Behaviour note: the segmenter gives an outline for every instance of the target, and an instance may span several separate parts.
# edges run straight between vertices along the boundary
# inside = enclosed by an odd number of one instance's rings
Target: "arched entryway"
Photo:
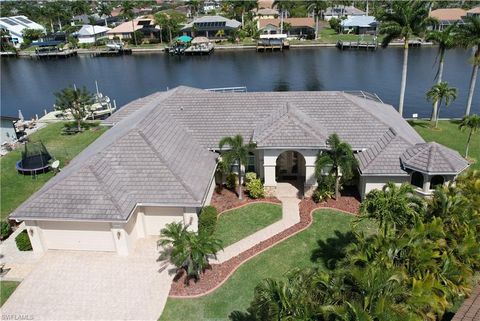
[[[417,187],[422,188],[423,188],[424,182],[424,175],[421,173],[415,171],[415,172],[412,173],[411,178],[411,184]]]
[[[277,157],[276,164],[275,175],[276,173],[276,181],[279,182],[285,181],[292,182],[292,181],[304,183],[305,179],[305,158],[301,153],[296,151],[289,150],[283,152]]]

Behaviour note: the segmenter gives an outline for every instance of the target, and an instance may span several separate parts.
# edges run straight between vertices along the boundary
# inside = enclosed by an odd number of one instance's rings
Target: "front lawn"
[[[282,218],[282,212],[281,205],[279,204],[257,203],[244,206],[244,207],[226,212],[219,217],[216,230],[214,234],[216,237],[223,241],[223,246],[226,247],[272,224]]]
[[[17,287],[20,283],[21,282],[9,281],[0,281],[0,306],[2,306],[13,293]]]
[[[204,297],[193,299],[168,299],[166,306],[160,320],[169,321],[185,321],[228,320],[228,315],[235,310],[245,310],[252,299],[254,288],[261,281],[266,278],[281,278],[285,273],[294,268],[302,268],[316,266],[326,269],[328,259],[337,259],[342,248],[352,240],[351,227],[354,216],[346,214],[333,210],[323,210],[314,212],[314,221],[308,229],[286,240],[248,261],[239,268],[227,282],[214,292]],[[369,230],[365,224],[361,224],[362,229]]]
[[[458,130],[459,120],[439,120],[439,129],[433,129],[431,122],[424,120],[416,120],[414,121],[409,121],[410,124],[427,142],[431,141],[435,141],[448,147],[458,151],[463,156],[465,156],[465,149],[469,130],[463,131]],[[469,158],[476,160],[476,163],[471,165],[470,168],[475,169],[480,169],[480,132],[478,132],[472,136],[469,153]]]
[[[1,207],[0,212],[2,220],[7,218],[9,214],[41,187],[53,176],[52,172],[41,174],[34,178],[17,174],[15,167],[16,162],[21,159],[22,147],[0,158],[0,191]],[[60,161],[60,168],[64,167],[73,158],[102,134],[107,129],[103,127],[95,130],[94,129],[73,135],[61,135],[61,130],[64,124],[62,123],[54,123],[43,128],[29,136],[30,141],[42,141],[51,155]]]

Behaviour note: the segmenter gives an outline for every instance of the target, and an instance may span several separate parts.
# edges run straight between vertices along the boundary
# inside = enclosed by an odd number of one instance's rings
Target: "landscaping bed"
[[[299,205],[300,222],[291,227],[260,243],[221,264],[213,264],[201,275],[201,279],[196,282],[191,280],[188,286],[185,286],[185,274],[181,272],[175,277],[170,290],[170,297],[196,297],[208,294],[223,284],[235,271],[240,266],[252,258],[276,244],[309,227],[312,222],[312,210],[323,207],[334,208],[353,214],[357,214],[359,204],[358,200],[353,196],[342,196],[338,201],[334,201],[318,204],[314,203],[311,199],[303,199]],[[349,209],[354,209],[350,213]]]
[[[212,196],[211,205],[215,207],[219,213],[225,212],[226,211],[246,204],[258,202],[266,202],[277,203],[281,204],[281,201],[275,197],[271,197],[255,199],[251,198],[245,193],[242,200],[239,200],[237,194],[233,192],[226,188],[216,188]]]

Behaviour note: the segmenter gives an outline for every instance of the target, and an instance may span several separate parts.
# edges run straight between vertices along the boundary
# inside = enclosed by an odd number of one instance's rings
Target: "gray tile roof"
[[[458,152],[439,144],[435,142],[430,142],[428,143],[421,143],[407,149],[401,156],[401,160],[404,167],[410,169],[430,174],[457,174],[459,173],[469,166],[469,164]]]

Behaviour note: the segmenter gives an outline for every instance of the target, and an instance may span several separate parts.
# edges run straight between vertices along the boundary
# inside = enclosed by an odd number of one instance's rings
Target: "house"
[[[188,35],[192,37],[202,36],[209,38],[227,38],[242,25],[236,20],[226,18],[221,16],[202,16],[185,25],[181,30],[184,35]]]
[[[429,16],[438,20],[438,25],[434,28],[438,30],[443,30],[445,27],[454,23],[463,23],[463,17],[467,16],[467,11],[460,8],[445,8],[441,9],[437,9],[431,11]]]
[[[0,139],[0,144],[9,143],[11,143],[18,139],[17,132],[15,128],[15,123],[20,119],[16,117],[4,116],[0,116],[1,125],[0,130],[1,128]]]
[[[290,36],[314,36],[315,32],[315,22],[314,18],[283,18],[284,25],[283,32]],[[260,32],[264,34],[280,34],[281,19],[258,19],[257,22],[257,27]]]
[[[475,7],[467,11],[466,12],[466,16],[472,16],[476,17],[480,16],[480,6],[476,6],[478,7]]]
[[[323,14],[324,20],[328,21],[333,18],[341,19],[342,18],[347,18],[355,16],[365,16],[366,14],[365,12],[352,6],[351,6],[340,5],[332,7],[328,7]]]
[[[93,43],[98,40],[107,37],[107,32],[112,29],[102,26],[83,25],[81,29],[76,33],[79,43]]]
[[[41,30],[44,34],[47,30],[41,25],[32,21],[25,16],[13,16],[9,17],[0,17],[0,27],[8,31],[11,37],[11,41],[17,47],[24,42],[23,35],[23,31],[26,29],[34,29]]]
[[[370,16],[353,16],[341,21],[340,26],[341,32],[345,33],[366,34],[366,33],[371,34],[376,34],[378,24],[374,17]]]
[[[269,8],[264,8],[258,9],[256,8],[251,10],[253,17],[254,20],[263,19],[275,19],[279,17],[279,11],[275,9]]]
[[[133,19],[133,24],[132,21],[127,21],[108,31],[106,33],[109,39],[113,39],[118,37],[120,39],[132,39],[132,33],[137,31],[142,32],[143,35],[148,38],[159,38],[160,33],[160,29],[155,25],[153,18],[146,16],[148,17],[144,17]]]
[[[329,135],[336,133],[352,146],[359,163],[358,174],[358,189],[362,197],[371,190],[380,188],[388,182],[403,183],[412,181],[421,195],[429,195],[436,186],[452,180],[469,165],[457,152],[435,143],[426,143],[392,106],[357,95],[337,91],[311,92],[274,92],[222,93],[181,86],[169,91],[155,93],[129,103],[105,120],[104,124],[112,127],[76,157],[59,173],[12,213],[11,219],[24,221],[35,252],[40,254],[49,249],[112,251],[126,256],[134,247],[136,240],[149,235],[157,235],[166,223],[183,221],[191,230],[196,230],[199,210],[209,204],[215,187],[215,175],[218,158],[221,153],[218,144],[222,137],[240,134],[247,141],[255,141],[257,148],[250,156],[246,169],[255,172],[263,180],[266,191],[271,195],[275,195],[277,182],[294,180],[303,187],[305,195],[311,195],[316,187],[315,162],[318,153],[329,148],[326,142]]]

